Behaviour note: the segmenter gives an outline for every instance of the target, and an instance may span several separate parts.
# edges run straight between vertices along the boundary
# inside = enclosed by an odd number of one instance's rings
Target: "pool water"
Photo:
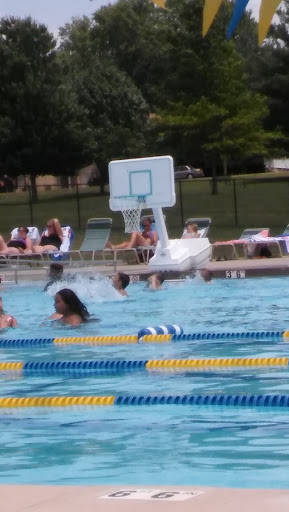
[[[0,410],[0,483],[65,484],[207,485],[264,488],[289,488],[289,411],[278,409],[168,405],[158,406],[54,408]],[[46,319],[53,311],[53,296],[60,287],[54,284],[47,293],[42,293],[43,286],[2,286],[1,291],[5,309],[17,318],[20,327],[1,333],[2,338],[37,338],[67,336],[135,334],[144,327],[175,323],[183,327],[185,333],[260,330],[288,330],[288,304],[287,289],[289,277],[241,280],[216,280],[208,284],[197,278],[179,283],[165,283],[163,291],[149,292],[142,283],[128,286],[129,299],[119,296],[107,278],[95,275],[78,278],[67,286],[73,288],[96,320],[74,329],[48,323]],[[240,367],[180,372],[139,372],[109,375],[90,375],[86,373],[38,376],[13,373],[0,375],[1,396],[34,396],[148,394],[219,394],[289,393],[288,369],[273,367],[254,369]],[[271,357],[288,355],[289,344],[281,340],[233,340],[183,341],[164,344],[151,344],[96,346],[61,346],[0,348],[0,361],[121,359],[160,359],[224,357]]]

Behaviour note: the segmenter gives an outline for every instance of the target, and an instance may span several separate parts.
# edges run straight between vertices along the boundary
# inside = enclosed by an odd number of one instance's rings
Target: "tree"
[[[34,195],[36,194],[35,179],[38,174],[71,174],[82,165],[90,161],[94,145],[90,128],[83,123],[83,110],[77,105],[75,95],[64,79],[61,67],[57,61],[56,42],[44,25],[39,25],[30,18],[20,19],[11,17],[0,19],[0,64],[1,68],[0,85],[0,165],[13,175],[30,174]]]
[[[144,135],[149,112],[148,107],[140,91],[129,76],[118,68],[109,56],[99,57],[95,51],[94,45],[91,35],[91,28],[85,19],[79,20],[75,19],[71,25],[67,25],[59,32],[62,38],[59,57],[64,68],[68,79],[74,91],[79,105],[85,112],[85,119],[93,131],[94,137],[97,145],[95,153],[95,160],[100,171],[103,183],[107,180],[107,164],[111,159],[126,158],[142,156],[145,145]]]
[[[268,38],[264,43],[262,47],[255,66],[253,78],[254,80],[254,88],[267,96],[269,109],[268,115],[265,120],[265,125],[267,129],[281,131],[285,137],[277,139],[275,146],[275,154],[279,156],[288,155],[289,149],[289,44],[289,0],[282,1],[282,9],[278,11],[278,16],[276,24],[270,29]]]

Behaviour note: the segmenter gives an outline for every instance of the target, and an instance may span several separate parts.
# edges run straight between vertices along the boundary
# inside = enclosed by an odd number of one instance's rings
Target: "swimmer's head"
[[[130,279],[128,275],[124,273],[120,272],[116,274],[115,274],[112,279],[114,285],[116,289],[124,289],[129,285],[130,281]]]
[[[205,280],[203,281],[210,282],[212,279],[212,272],[207,269],[202,269],[200,273],[202,277]]]
[[[53,263],[50,265],[49,276],[51,278],[58,278],[62,277],[63,273],[63,265],[62,265],[58,263]]]

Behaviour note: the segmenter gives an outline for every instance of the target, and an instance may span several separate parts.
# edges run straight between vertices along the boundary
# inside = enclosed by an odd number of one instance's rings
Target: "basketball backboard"
[[[139,209],[139,202],[145,202],[147,208],[169,207],[175,205],[175,195],[174,168],[172,156],[159,156],[155,157],[121,160],[117,160],[109,162],[110,206],[111,211],[121,211],[129,209]]]

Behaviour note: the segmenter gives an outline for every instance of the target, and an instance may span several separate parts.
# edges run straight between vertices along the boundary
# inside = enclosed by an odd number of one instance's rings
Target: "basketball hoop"
[[[130,203],[129,199],[126,200],[125,209],[121,210],[124,219],[125,225],[125,233],[131,233],[134,231],[140,231],[140,221],[141,213],[142,209],[146,208],[146,203],[145,196],[138,196],[137,201],[137,208],[129,209]]]

